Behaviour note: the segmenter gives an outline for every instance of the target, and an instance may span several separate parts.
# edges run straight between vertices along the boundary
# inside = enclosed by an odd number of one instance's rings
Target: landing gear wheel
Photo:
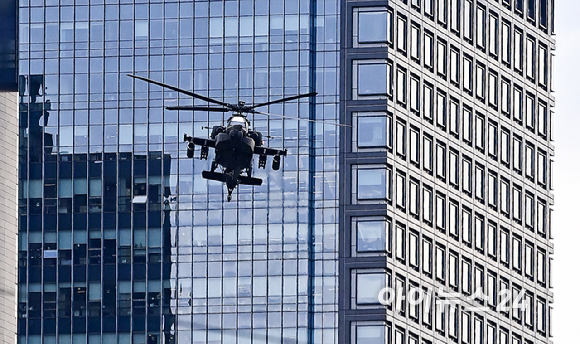
[[[232,198],[232,197],[231,193],[229,193],[227,196],[227,201],[230,202]],[[230,192],[232,191],[228,191]]]
[[[212,161],[211,166],[211,172],[214,172],[216,169],[218,165],[215,161]]]

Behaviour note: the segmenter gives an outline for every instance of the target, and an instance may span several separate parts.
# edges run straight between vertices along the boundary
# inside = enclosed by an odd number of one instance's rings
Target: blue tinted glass
[[[358,125],[357,139],[358,147],[381,147],[386,146],[387,142],[386,127],[386,117],[359,117],[357,125]]]
[[[376,251],[385,251],[387,246],[386,239],[386,223],[383,221],[362,221],[357,223],[357,252]]]
[[[357,82],[358,90],[358,95],[382,95],[387,94],[387,64],[358,64],[358,78]]]
[[[358,16],[358,41],[361,43],[387,42],[387,12],[383,11],[384,12],[360,12]]]
[[[358,199],[385,199],[387,195],[386,192],[386,169],[366,169],[364,170],[359,170],[358,173],[357,189]]]

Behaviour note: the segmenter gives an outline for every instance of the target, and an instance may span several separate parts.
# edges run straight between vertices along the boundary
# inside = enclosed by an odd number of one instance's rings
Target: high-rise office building
[[[279,343],[520,343],[549,342],[549,311],[553,297],[549,290],[551,182],[551,53],[553,49],[553,1],[541,0],[280,1],[270,0],[20,0],[20,190],[18,339],[22,343]],[[231,103],[257,103],[316,90],[317,98],[272,105],[264,111],[307,119],[337,120],[352,126],[339,130],[332,125],[251,115],[252,125],[267,137],[267,146],[288,148],[282,171],[254,170],[265,181],[261,187],[240,186],[231,203],[225,202],[224,185],[200,178],[210,162],[187,159],[182,134],[209,135],[205,127],[219,124],[228,114],[165,111],[164,106],[194,104],[191,98],[127,77],[130,72]],[[414,306],[398,297],[388,305],[379,304],[379,293],[385,286],[409,293],[414,286],[433,296]],[[446,306],[437,308],[438,300],[455,298]]]
[[[338,119],[339,4],[335,1],[297,1],[41,0],[20,1],[21,148],[20,152],[19,341],[23,343],[166,343],[335,342],[337,320],[338,136],[335,126],[257,115],[250,118],[254,127],[265,135],[267,146],[289,149],[281,171],[255,169],[254,176],[265,179],[261,187],[239,186],[231,203],[225,202],[224,185],[200,178],[211,162],[187,159],[183,133],[203,137],[210,133],[201,127],[221,124],[228,114],[165,111],[164,106],[192,104],[192,99],[125,76],[129,73],[144,76],[231,103],[242,100],[250,104],[317,90],[319,94],[312,102],[308,99],[273,105],[263,111],[303,118]]]
[[[549,343],[552,294],[550,290],[550,269],[553,246],[550,237],[550,210],[553,204],[551,188],[551,167],[553,158],[551,72],[554,1],[515,0],[485,1],[458,0],[346,1],[341,6],[341,120],[352,126],[341,141],[340,200],[339,343],[496,343],[500,344]],[[379,300],[376,295],[384,288],[391,288],[392,294],[384,292]]]
[[[0,4],[0,30],[3,34],[0,38],[0,343],[14,343],[16,339],[17,322],[16,311],[17,289],[17,250],[18,216],[17,208],[18,200],[18,142],[18,112],[17,93],[18,89],[17,76],[17,49],[18,7],[15,1],[5,1]]]

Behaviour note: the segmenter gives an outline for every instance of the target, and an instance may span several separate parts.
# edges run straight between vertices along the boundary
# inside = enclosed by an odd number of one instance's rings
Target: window
[[[544,251],[538,249],[537,254],[537,270],[536,268],[537,278],[538,282],[542,284],[543,285],[545,285],[546,279],[546,255]]]
[[[484,327],[483,320],[476,316],[474,319],[474,344],[484,344],[483,340],[484,338]]]
[[[464,4],[465,4],[464,15],[463,24],[464,22],[464,38],[470,41],[472,40],[473,20],[472,21],[473,15],[473,2],[470,0],[466,0]]]
[[[422,245],[422,270],[429,275],[431,275],[432,271],[432,243],[430,239],[423,238]]]
[[[547,139],[547,118],[548,120],[547,112],[547,108],[546,104],[540,101],[538,103],[538,134],[543,137]]]
[[[521,271],[522,265],[521,266],[522,261],[521,252],[521,246],[522,242],[520,237],[514,236],[512,239],[512,264],[513,268],[517,271]]]
[[[404,174],[400,172],[396,172],[396,205],[400,208],[404,210],[406,207],[406,178]]]
[[[523,58],[522,54],[523,46],[523,37],[522,39],[523,34],[519,29],[515,29],[514,32],[514,68],[518,71],[522,72],[522,64]]]
[[[407,49],[407,22],[406,18],[399,15],[397,18],[397,48],[401,51],[405,53],[406,53]]]
[[[497,108],[498,93],[498,83],[497,74],[495,74],[495,72],[490,71],[489,75],[488,88],[488,99],[489,103],[492,107]]]
[[[474,223],[474,230],[475,248],[479,251],[483,253],[485,248],[484,247],[485,235],[484,222],[483,218],[479,215],[476,214]]]
[[[491,272],[488,272],[487,279],[487,289],[488,305],[495,307],[496,305],[497,296],[497,292],[496,275]]]
[[[392,124],[392,120],[391,116],[385,113],[378,112],[376,113],[368,112],[370,113],[361,113],[353,113],[353,117],[357,120],[355,121],[356,131],[356,146],[361,149],[384,148],[391,147]]]
[[[409,263],[411,267],[413,267],[418,270],[419,266],[419,240],[418,233],[410,232],[409,235]]]
[[[496,208],[497,208],[497,198],[498,200],[497,194],[498,188],[497,175],[493,172],[489,172],[488,177],[488,203],[491,207]]]
[[[441,76],[445,78],[446,76],[446,72],[447,56],[446,51],[447,53],[447,44],[443,41],[438,39],[437,44],[437,73]]]
[[[490,121],[488,124],[488,154],[495,158],[497,158],[498,145],[498,133],[497,124]]]
[[[424,50],[423,54],[424,58],[424,62],[425,66],[432,70],[433,66],[433,39],[433,35],[429,33],[425,32],[424,37]]]
[[[535,0],[528,0],[527,4],[528,2],[527,16],[530,21],[534,22],[536,17],[536,9]]]
[[[390,333],[390,329],[388,326],[380,325],[360,325],[356,324],[356,343],[366,343],[373,344],[384,343],[390,341],[386,339],[390,336],[386,333]]]
[[[484,100],[485,98],[485,90],[486,92],[485,83],[485,68],[482,64],[481,66],[478,62],[476,69],[476,95],[480,100]]]
[[[424,222],[431,224],[433,219],[433,193],[431,189],[426,187],[424,187],[423,192],[423,218]]]
[[[538,151],[537,159],[537,180],[540,185],[545,186],[546,184],[546,179],[547,161],[545,153]]]
[[[462,262],[462,292],[468,295],[471,293],[471,263],[468,261],[464,259]]]
[[[526,227],[531,228],[533,228],[534,224],[533,222],[534,218],[534,200],[533,195],[526,192],[525,199],[525,223]]]
[[[502,176],[500,183],[500,209],[503,214],[508,215],[509,215],[510,211],[510,205],[509,198],[510,192],[509,181],[505,180]]]
[[[533,295],[527,292],[526,292],[524,296],[524,303],[527,307],[524,308],[525,313],[524,322],[527,327],[531,329],[533,329],[534,323],[534,310]]]
[[[423,117],[431,122],[432,122],[433,118],[433,88],[432,86],[428,84],[424,84],[423,91]]]
[[[444,144],[438,142],[436,145],[436,176],[441,179],[445,181],[446,171],[445,167],[446,161],[446,149]]]
[[[544,45],[539,45],[538,67],[538,72],[539,84],[545,88],[547,85],[547,49]]]
[[[459,171],[458,160],[459,162],[458,154],[456,151],[450,150],[449,155],[449,180],[451,184],[457,187],[459,183],[458,177],[459,175],[458,169]]]
[[[522,191],[520,187],[514,186],[512,200],[513,198],[513,218],[520,223],[521,223],[522,217],[521,211],[522,203]]]
[[[485,29],[486,24],[485,23],[485,8],[478,6],[477,5],[476,14],[476,41],[477,47],[481,48],[481,49],[485,50],[485,35],[486,27]]]
[[[390,169],[368,165],[363,166],[353,165],[353,175],[357,180],[353,182],[353,186],[356,186],[356,196],[358,201],[375,200],[384,200],[390,198],[390,187],[391,173]]]
[[[472,141],[472,114],[471,110],[465,107],[463,109],[462,127],[463,139],[466,142],[471,143]]]
[[[498,47],[497,40],[499,28],[499,22],[498,17],[494,14],[490,14],[489,29],[489,51],[491,55],[497,58],[498,51]]]
[[[463,191],[467,193],[471,194],[472,190],[471,171],[471,161],[465,158],[463,158],[462,163],[462,181]]]
[[[371,8],[368,10],[361,8],[355,8],[354,13],[354,23],[356,27],[354,41],[359,44],[364,44],[391,43],[392,35],[392,13],[383,9]]]
[[[472,65],[473,63],[471,58],[465,56],[463,60],[463,88],[471,94],[472,90],[472,74],[473,76]]]
[[[402,104],[406,104],[406,93],[407,95],[406,86],[406,72],[404,69],[398,68],[397,71],[397,101]]]
[[[522,121],[522,102],[523,98],[521,89],[517,87],[514,87],[513,104],[514,107],[513,116],[515,120],[521,123]]]
[[[502,128],[500,136],[500,146],[501,151],[500,156],[500,161],[505,165],[509,167],[510,163],[510,149],[509,145],[510,141],[510,136],[509,131],[505,130],[507,129]]]
[[[443,195],[437,194],[436,197],[436,226],[439,230],[444,231],[445,229],[445,199]]]
[[[353,60],[353,99],[383,99],[390,95],[392,87],[391,82],[391,71],[392,67],[390,62],[375,60]]]
[[[537,221],[538,233],[545,237],[546,233],[545,216],[546,208],[546,204],[542,201],[538,199],[537,206]]]
[[[532,243],[526,241],[525,248],[525,275],[531,279],[533,279],[534,270],[533,251],[534,251]]]
[[[396,244],[395,248],[396,258],[403,262],[405,262],[406,258],[406,250],[405,252],[406,244],[406,232],[405,228],[401,225],[397,224],[396,229]]]
[[[356,277],[356,298],[356,305],[378,305],[379,301],[378,296],[380,291],[387,286],[387,273],[363,273],[357,272]]]
[[[454,48],[450,48],[450,79],[452,83],[458,86],[460,81],[459,80],[459,70],[460,64],[459,51]]]
[[[526,145],[525,150],[525,163],[526,167],[525,171],[526,177],[527,177],[532,180],[534,179],[534,167],[535,169],[534,162],[534,147],[530,145]]]
[[[458,286],[458,272],[459,266],[458,257],[456,253],[450,253],[449,256],[449,285],[455,290],[457,290]]]
[[[502,51],[501,56],[502,62],[508,65],[509,67],[510,63],[510,52],[511,48],[510,44],[511,38],[511,27],[509,23],[507,22],[502,22],[502,29],[501,33],[502,37]]]
[[[484,167],[476,163],[475,168],[475,196],[479,201],[483,203],[484,202],[485,192],[485,172]]]
[[[447,0],[438,0],[437,9],[437,19],[439,23],[445,25],[447,22],[447,7],[446,9],[447,4]]]
[[[411,127],[410,132],[410,162],[416,165],[419,165],[420,161],[420,138],[419,129]]]
[[[410,106],[412,111],[418,113],[420,110],[420,100],[419,91],[420,93],[419,82],[418,77],[411,75],[410,82]]]
[[[445,279],[445,249],[437,244],[435,253],[436,271],[436,278],[444,283]]]
[[[357,252],[390,252],[391,232],[391,222],[386,220],[363,220],[361,219],[354,222],[353,225],[356,226],[356,248]]]
[[[500,262],[506,266],[509,266],[509,236],[508,231],[502,228],[500,234]]]
[[[437,92],[437,96],[436,105],[437,109],[436,114],[436,124],[440,127],[445,130],[446,126],[447,113],[446,110],[446,97],[445,93]]]
[[[411,24],[411,56],[414,60],[419,61],[420,61],[420,27],[415,24]]]
[[[493,223],[489,222],[487,228],[487,249],[488,255],[494,258],[496,257],[497,251],[497,226]]]
[[[425,0],[424,3],[424,11],[426,15],[432,18],[434,13],[434,9],[433,0]],[[420,5],[419,6],[420,8]]]
[[[459,137],[459,109],[458,100],[451,98],[449,104],[449,130],[451,134],[457,138]]]
[[[471,247],[472,239],[472,217],[471,210],[463,208],[462,213],[462,239],[464,243]]]
[[[476,117],[475,126],[475,140],[476,148],[483,152],[485,151],[485,135],[484,131],[485,127],[485,119],[482,115],[478,113]]]
[[[409,212],[416,217],[420,216],[419,215],[419,181],[417,181],[413,179],[411,179],[409,185]]]
[[[401,156],[404,157],[406,156],[406,125],[404,122],[398,121],[396,123],[396,153]]]
[[[431,138],[425,135],[423,138],[423,168],[431,173],[432,169],[432,150],[433,142]]]
[[[521,139],[514,136],[513,141],[513,165],[516,170],[517,171],[521,171],[522,166],[521,165],[522,147],[522,143]]]
[[[452,31],[458,34],[460,30],[460,0],[450,0],[450,26]]]
[[[509,117],[510,109],[510,85],[508,80],[502,79],[501,84],[501,109],[502,113],[508,117]]]
[[[533,95],[529,94],[526,94],[526,128],[533,132],[534,130],[535,124],[535,101]]]
[[[449,205],[449,234],[456,239],[459,238],[459,228],[458,224],[459,218],[459,206],[454,202],[450,202]]]

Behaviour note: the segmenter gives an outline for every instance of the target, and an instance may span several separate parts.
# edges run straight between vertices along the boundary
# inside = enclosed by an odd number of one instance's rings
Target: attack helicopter
[[[127,74],[127,76],[137,79],[211,103],[219,105],[222,107],[196,106],[167,106],[166,110],[178,110],[232,113],[225,125],[217,125],[213,127],[209,138],[201,138],[184,135],[184,142],[187,142],[187,158],[193,158],[195,145],[200,146],[200,160],[208,160],[209,148],[215,148],[215,156],[211,164],[210,171],[202,171],[202,177],[206,179],[225,183],[228,190],[227,201],[231,201],[233,191],[237,185],[251,185],[258,186],[262,185],[262,179],[252,177],[252,166],[253,154],[258,155],[258,168],[266,168],[268,156],[272,156],[272,170],[280,170],[281,158],[287,155],[287,149],[277,149],[263,146],[264,142],[261,132],[251,129],[251,124],[246,114],[255,114],[315,122],[315,120],[289,117],[257,111],[256,108],[297,99],[316,96],[317,92],[312,92],[247,106],[243,100],[235,104],[226,103],[173,86],[140,76]],[[324,121],[317,121],[339,126],[345,125]],[[222,172],[216,172],[219,167]]]

